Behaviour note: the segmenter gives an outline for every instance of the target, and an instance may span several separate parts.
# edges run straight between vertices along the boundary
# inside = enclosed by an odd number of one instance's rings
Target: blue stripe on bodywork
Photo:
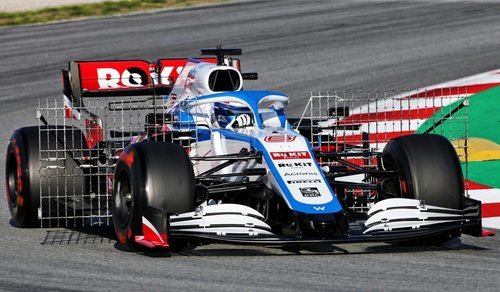
[[[227,139],[246,142],[250,144],[256,151],[262,151],[263,155],[272,174],[275,178],[285,198],[284,198],[289,204],[292,210],[308,214],[321,214],[341,212],[343,210],[330,185],[327,183],[329,189],[332,195],[332,200],[328,203],[316,205],[302,203],[296,200],[291,193],[275,166],[267,150],[259,139],[232,131],[223,129],[213,130],[218,131]],[[328,181],[319,167],[309,146],[309,151],[313,160],[314,160],[317,168],[326,183]],[[320,208],[325,208],[319,210],[314,208]]]

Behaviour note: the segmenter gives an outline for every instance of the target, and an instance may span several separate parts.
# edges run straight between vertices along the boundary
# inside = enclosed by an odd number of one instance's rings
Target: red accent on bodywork
[[[134,162],[134,155],[135,151],[132,150],[130,153],[122,152],[120,155],[120,161],[122,161],[126,164],[129,169]]]
[[[103,130],[100,124],[93,118],[91,119],[87,119],[85,120],[86,130],[86,142],[89,149],[93,148],[96,145],[101,141],[103,140]]]
[[[483,84],[474,84],[466,86],[461,86],[442,88],[438,88],[420,92],[409,96],[402,99],[415,98],[426,98],[441,97],[454,95],[469,94],[474,94],[486,90],[495,86],[500,85],[500,83],[487,83]]]
[[[72,111],[69,107],[65,105],[64,108],[64,117],[67,118],[74,118],[73,112]]]
[[[403,194],[407,194],[407,186],[405,180],[401,180],[401,186]]]
[[[143,223],[142,225],[143,235],[141,236],[135,236],[135,242],[148,247],[151,248],[159,247],[164,248],[168,248],[169,246],[166,234],[159,234],[156,230],[152,230],[150,227]]]
[[[499,217],[500,215],[500,203],[485,203],[483,204],[482,205],[482,218],[497,217]]]
[[[336,124],[340,126],[347,125],[360,124],[374,122],[387,121],[400,120],[423,119],[427,119],[431,117],[434,113],[441,109],[438,107],[432,107],[430,108],[406,109],[390,111],[384,111],[367,113],[353,114],[342,120],[341,120]]]
[[[497,233],[493,230],[482,229],[482,233],[481,236],[484,237],[491,236],[495,236],[496,234]]]

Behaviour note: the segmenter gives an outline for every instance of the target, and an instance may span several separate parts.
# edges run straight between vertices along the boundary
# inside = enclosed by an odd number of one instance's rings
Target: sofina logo
[[[311,157],[308,151],[293,151],[291,152],[271,152],[270,154],[273,160],[277,160],[294,159],[310,159]]]

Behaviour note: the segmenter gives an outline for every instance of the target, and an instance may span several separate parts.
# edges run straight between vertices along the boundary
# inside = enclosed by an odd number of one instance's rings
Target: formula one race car
[[[463,174],[454,146],[443,136],[428,133],[405,135],[406,106],[412,102],[403,98],[386,101],[351,98],[337,94],[321,95],[326,104],[313,108],[314,98],[309,101],[310,115],[288,120],[284,111],[290,98],[279,92],[242,90],[243,79],[257,79],[257,73],[240,73],[240,61],[230,56],[241,55],[241,49],[202,49],[202,54],[216,57],[189,59],[162,59],[152,63],[137,60],[121,61],[71,61],[69,70],[63,70],[64,102],[41,101],[36,113],[41,125],[18,129],[12,136],[7,152],[6,169],[9,208],[17,226],[89,226],[113,224],[120,243],[133,250],[143,247],[179,248],[188,242],[222,242],[273,245],[358,242],[365,241],[443,242],[464,233],[481,236],[481,203],[465,196]],[[382,103],[386,112],[369,113],[370,105]],[[457,99],[446,102],[459,107],[467,104]],[[446,115],[431,125],[435,128],[446,119]],[[400,134],[388,133],[389,126]],[[354,115],[355,108],[365,111]],[[372,125],[365,129],[362,123]]]

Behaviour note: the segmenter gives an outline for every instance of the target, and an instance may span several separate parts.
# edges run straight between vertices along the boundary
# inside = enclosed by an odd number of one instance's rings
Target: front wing
[[[214,242],[236,244],[275,246],[296,245],[309,245],[323,243],[337,244],[344,243],[416,241],[445,233],[458,234],[463,233],[475,236],[482,236],[481,215],[481,202],[464,197],[464,210],[456,210],[426,205],[422,201],[410,199],[388,199],[375,204],[369,211],[367,220],[349,222],[349,235],[340,237],[310,238],[285,237],[274,234],[271,229],[264,221],[264,216],[249,207],[235,204],[225,204],[204,206],[193,212],[170,216],[163,210],[149,207],[143,217],[143,225],[144,235],[136,238],[137,243],[150,247],[168,247],[168,238],[196,240],[203,242]]]

